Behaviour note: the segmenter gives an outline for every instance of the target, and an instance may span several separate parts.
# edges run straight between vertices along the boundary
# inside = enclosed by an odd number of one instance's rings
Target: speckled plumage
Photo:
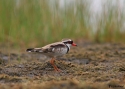
[[[71,39],[64,39],[60,42],[57,42],[49,44],[40,48],[30,48],[25,51],[30,52],[35,52],[43,54],[47,56],[52,57],[52,58],[54,61],[53,57],[54,58],[58,56],[62,56],[66,54],[66,52],[67,54],[70,49],[70,46],[73,45],[73,46],[77,46],[76,43],[75,45]],[[58,72],[58,69],[54,64],[52,60],[51,63]]]

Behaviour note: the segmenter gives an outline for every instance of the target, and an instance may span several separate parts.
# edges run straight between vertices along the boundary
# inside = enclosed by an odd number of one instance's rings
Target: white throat
[[[70,51],[70,48],[71,44],[65,44],[68,46],[68,47]]]

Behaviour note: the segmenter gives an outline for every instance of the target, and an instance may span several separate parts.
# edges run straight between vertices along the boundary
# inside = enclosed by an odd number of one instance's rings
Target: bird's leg
[[[50,61],[51,64],[55,70],[55,71],[59,71],[60,73],[61,70],[57,68],[58,67],[54,64],[55,58],[52,58]]]

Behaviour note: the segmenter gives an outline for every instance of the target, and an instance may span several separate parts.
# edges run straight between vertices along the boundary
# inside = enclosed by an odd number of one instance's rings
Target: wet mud
[[[90,43],[82,43],[84,44],[79,44],[78,47],[72,47],[72,48],[69,53],[62,57],[56,58],[58,59],[54,62],[57,66],[61,71],[61,72],[54,71],[54,70],[50,63],[50,58],[47,57],[43,55],[23,52],[24,53],[12,53],[10,52],[9,54],[1,51],[0,54],[0,78],[1,88],[4,88],[5,84],[7,84],[9,89],[10,88],[17,89],[22,87],[23,88],[29,89],[32,85],[32,88],[37,88],[41,87],[44,89],[95,89],[124,89],[125,87],[125,46],[124,44],[106,43],[102,44]],[[14,86],[13,83],[17,83]],[[28,86],[30,83],[31,85],[30,87]]]

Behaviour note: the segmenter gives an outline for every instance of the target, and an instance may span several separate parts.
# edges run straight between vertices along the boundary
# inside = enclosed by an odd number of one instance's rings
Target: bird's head
[[[62,42],[68,46],[68,47],[73,46],[78,46],[72,41],[74,40],[68,39],[62,39]]]

